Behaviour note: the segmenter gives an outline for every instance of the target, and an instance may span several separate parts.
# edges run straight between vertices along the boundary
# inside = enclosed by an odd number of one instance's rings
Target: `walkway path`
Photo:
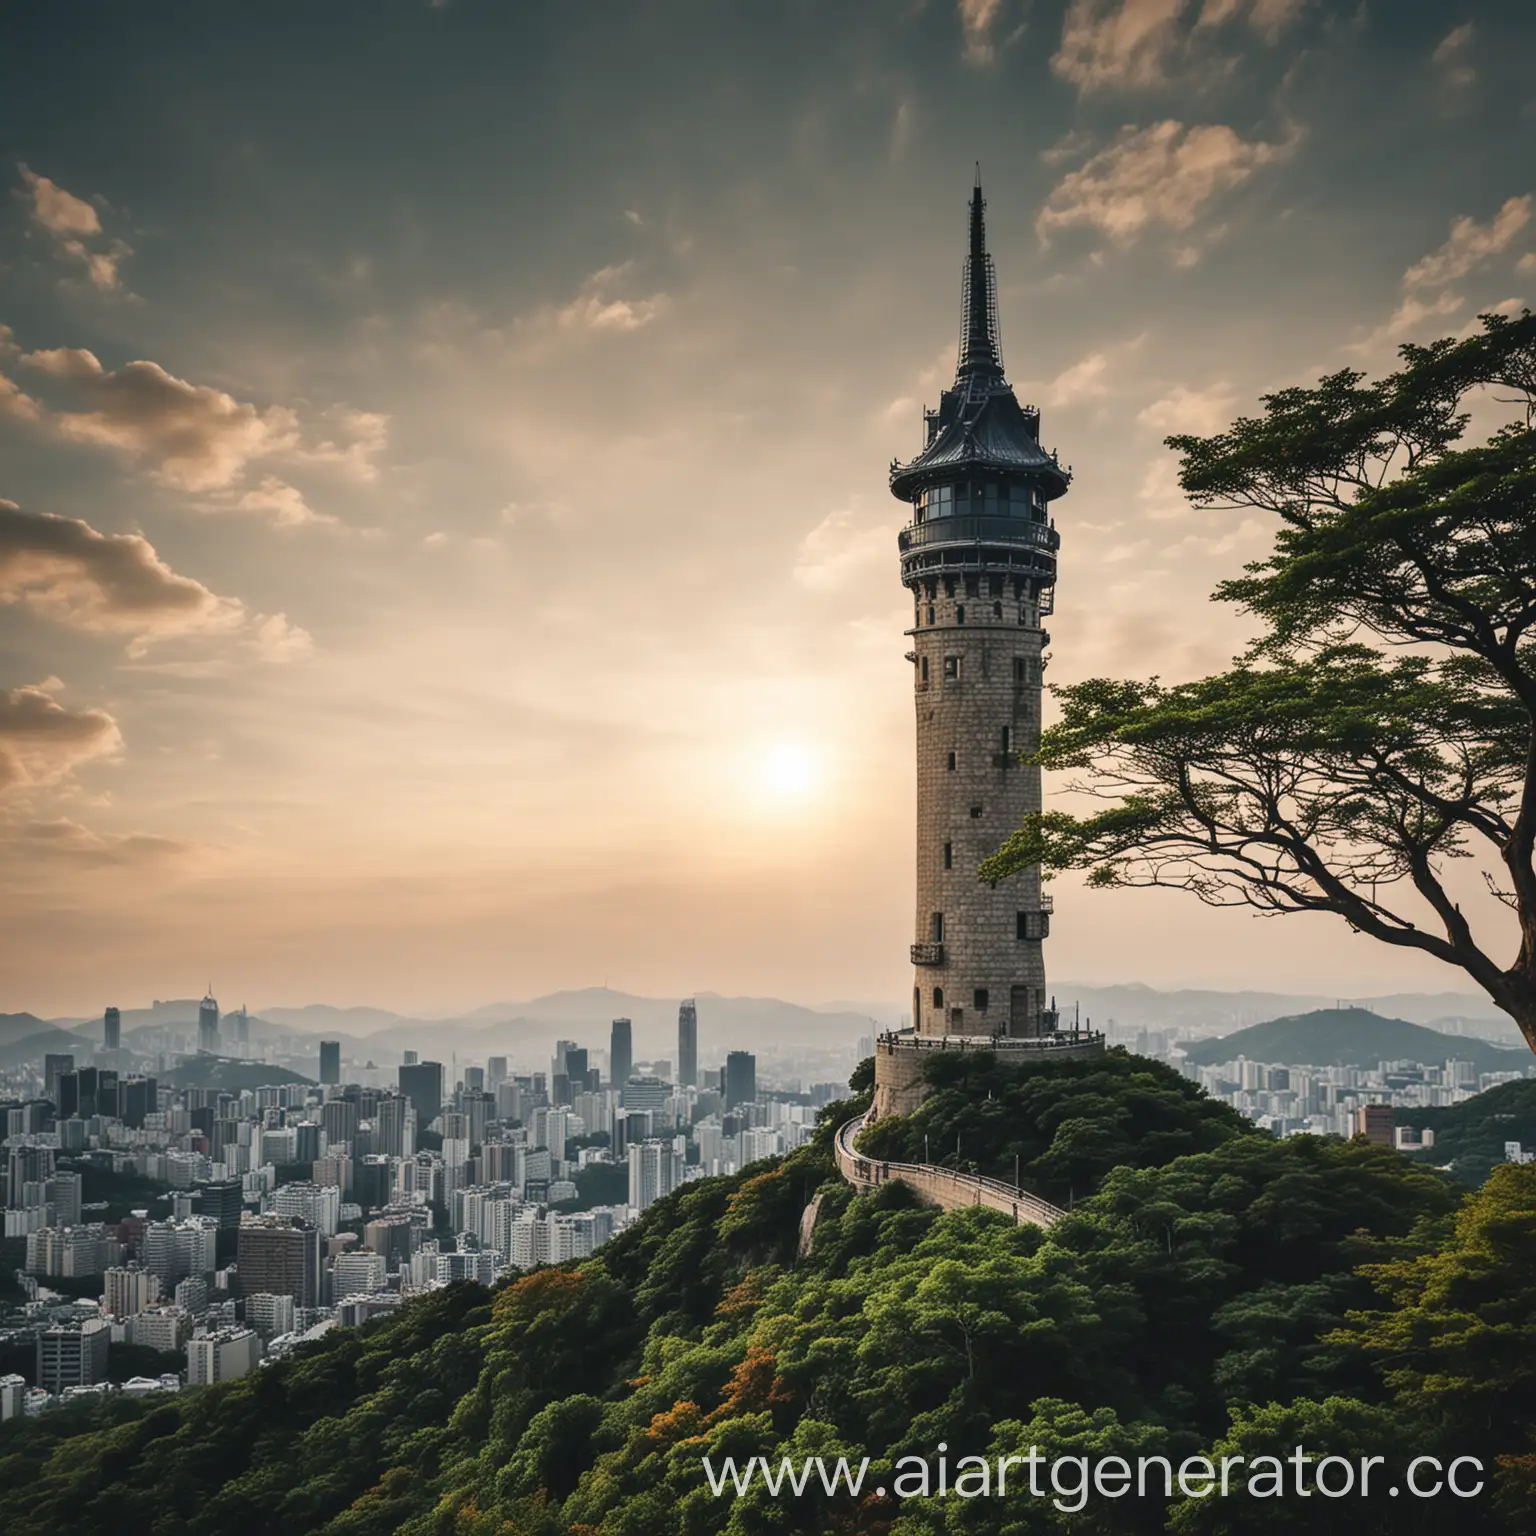
[[[879,1161],[863,1156],[854,1149],[853,1141],[866,1122],[863,1114],[842,1125],[834,1142],[837,1164],[844,1178],[860,1190],[871,1190],[892,1179],[906,1183],[922,1201],[948,1210],[980,1205],[1011,1215],[1016,1223],[1048,1227],[1067,1214],[1059,1208],[997,1180],[962,1173],[935,1165]]]

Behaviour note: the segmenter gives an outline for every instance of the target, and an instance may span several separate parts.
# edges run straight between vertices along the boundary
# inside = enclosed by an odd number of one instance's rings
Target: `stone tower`
[[[917,1039],[960,1036],[1042,1041],[1054,1035],[1058,1019],[1049,1001],[1042,949],[1051,917],[1036,868],[989,886],[978,879],[978,864],[1000,847],[1028,813],[1041,810],[1041,771],[1024,760],[1039,744],[1045,616],[1051,612],[1059,542],[1050,508],[1069,488],[1070,474],[1041,444],[1039,411],[1019,403],[1003,372],[994,267],[987,250],[979,173],[970,204],[959,357],[954,384],[925,415],[926,441],[914,460],[891,465],[890,490],[913,509],[899,540],[902,580],[913,596],[912,650],[917,756],[917,909],[913,942],[913,1022]]]

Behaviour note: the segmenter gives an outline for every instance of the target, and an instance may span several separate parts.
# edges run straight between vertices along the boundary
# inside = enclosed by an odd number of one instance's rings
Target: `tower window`
[[[930,580],[925,583],[925,595],[931,601],[937,596],[937,585],[935,580]]]
[[[944,680],[959,680],[961,676],[961,658],[957,655],[949,655],[944,658]]]
[[[988,595],[993,598],[1001,598],[1003,594],[1003,578],[1000,576],[991,576],[989,579],[989,590]]]
[[[953,868],[953,854],[952,843],[946,842],[943,846],[943,865],[944,869],[949,870]]]
[[[927,609],[927,622],[931,627],[935,622],[935,608],[931,603]]]
[[[993,603],[993,615],[994,619],[1001,620],[1003,616],[1003,604],[999,601]]]
[[[1001,730],[1001,751],[1005,754],[1011,753],[1012,748],[1012,738],[1011,727],[1005,726]]]
[[[930,918],[930,942],[937,943],[942,943],[944,939],[944,914],[940,912],[933,912]]]
[[[972,598],[979,595],[979,578],[974,574],[967,574],[964,579],[965,596]]]
[[[972,819],[980,819],[983,813],[983,807],[979,804],[970,806],[970,815]]]
[[[950,1022],[957,1026],[963,1023],[963,1008],[957,1006],[952,1009],[950,1015]]]
[[[921,679],[925,684],[929,679],[929,660],[927,656],[923,656],[920,660],[920,673]]]
[[[937,1009],[941,1009],[944,1005],[944,999],[943,990],[940,986],[933,989],[933,1006]]]
[[[1025,684],[1030,680],[1029,675],[1028,657],[1014,657],[1014,679],[1016,683]]]
[[[981,987],[973,990],[973,1006],[978,1011],[986,1011],[989,1005],[989,990]]]
[[[957,753],[952,750],[947,753],[947,771],[952,772],[956,771],[957,763]]]
[[[1028,912],[1018,911],[1016,915],[1016,940],[1027,940],[1030,936],[1028,930]]]
[[[962,625],[966,622],[966,607],[962,604],[957,606],[956,613],[957,624]]]
[[[955,582],[953,576],[948,576],[944,578],[944,595],[948,598],[952,598],[955,594]]]

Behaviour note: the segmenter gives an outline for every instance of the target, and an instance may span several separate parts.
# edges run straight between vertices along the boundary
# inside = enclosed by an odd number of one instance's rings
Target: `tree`
[[[1037,760],[1046,768],[1082,771],[1074,787],[1106,803],[1083,817],[1056,811],[1031,816],[981,871],[991,881],[1031,865],[1088,871],[1089,885],[1178,887],[1215,906],[1246,905],[1262,913],[1330,912],[1379,942],[1428,954],[1463,971],[1536,1042],[1536,430],[1536,316],[1484,315],[1477,335],[1402,348],[1401,369],[1374,384],[1352,369],[1263,398],[1264,414],[1211,437],[1174,436],[1184,491],[1196,505],[1267,513],[1281,520],[1272,554],[1215,592],[1261,621],[1261,638],[1224,674],[1178,685],[1098,679],[1056,689],[1063,718],[1043,735]],[[1446,879],[1452,861],[1482,856],[1486,882],[1514,918],[1513,956],[1499,958],[1503,924],[1473,925]],[[1476,446],[1462,446],[1473,405],[1519,414]]]

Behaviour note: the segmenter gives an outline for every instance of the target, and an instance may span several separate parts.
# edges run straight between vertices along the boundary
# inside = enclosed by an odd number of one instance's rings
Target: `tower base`
[[[875,1043],[875,1090],[869,1121],[892,1115],[907,1115],[915,1111],[928,1093],[923,1070],[924,1062],[935,1052],[994,1053],[1011,1063],[1088,1059],[1105,1051],[1104,1035],[1097,1032],[1065,1032],[1030,1038],[956,1035],[923,1038],[906,1031],[882,1034]]]

